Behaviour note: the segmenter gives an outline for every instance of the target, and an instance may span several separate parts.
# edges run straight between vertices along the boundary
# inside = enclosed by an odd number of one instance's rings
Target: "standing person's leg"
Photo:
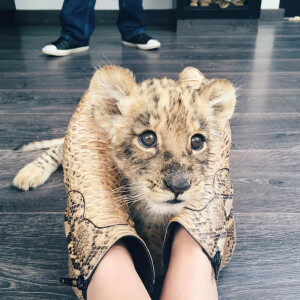
[[[119,31],[120,31],[122,40],[129,40],[134,37],[138,35],[142,34],[146,32],[145,17],[145,13],[142,4],[142,0],[119,0],[119,14],[117,23]]]
[[[138,48],[142,50],[146,50],[155,49],[160,47],[160,43],[156,40],[146,34],[145,13],[142,4],[142,0],[119,0],[119,15],[117,24],[121,35],[123,45],[128,46],[134,47]]]
[[[70,41],[76,44],[83,45],[81,44],[88,45],[90,37],[94,31],[95,27],[95,13],[94,9],[96,0],[64,0],[63,6],[60,14],[60,18],[62,29],[60,37]]]
[[[96,0],[65,0],[61,11],[60,18],[62,29],[59,39],[46,46],[42,49],[43,53],[51,55],[60,56],[64,56],[73,53],[78,52],[85,51],[89,49],[89,40],[95,28],[95,15],[94,8]]]

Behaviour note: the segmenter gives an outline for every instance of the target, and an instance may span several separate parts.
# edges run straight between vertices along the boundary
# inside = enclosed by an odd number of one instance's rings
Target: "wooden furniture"
[[[213,5],[205,7],[201,6],[190,6],[190,0],[177,0],[177,6],[176,10],[177,20],[194,19],[215,19],[222,18],[220,19],[226,18],[224,19],[238,18],[255,19],[259,18],[260,14],[261,0],[246,0],[244,6],[238,6],[230,5],[226,8],[221,8],[217,5]]]

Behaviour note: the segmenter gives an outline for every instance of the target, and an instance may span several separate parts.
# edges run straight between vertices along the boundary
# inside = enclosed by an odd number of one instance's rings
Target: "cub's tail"
[[[51,175],[59,166],[62,160],[62,150],[63,146],[64,138],[60,138],[62,139],[57,139],[30,143],[18,148],[18,151],[27,151],[43,149],[49,149],[43,153],[43,154],[33,161],[28,164],[19,171],[15,177],[13,181],[13,185],[18,188],[26,191],[30,188],[35,188],[45,183],[46,181]]]
[[[23,144],[15,148],[14,150],[19,151],[27,151],[40,150],[47,149],[63,144],[64,140],[64,138],[57,138],[57,139],[38,141],[32,142],[27,144]]]

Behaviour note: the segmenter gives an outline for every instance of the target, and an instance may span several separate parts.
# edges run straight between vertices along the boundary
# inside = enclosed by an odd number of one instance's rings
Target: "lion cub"
[[[214,79],[208,80],[196,69],[181,72],[179,80],[174,80],[166,78],[146,80],[137,84],[133,75],[129,70],[121,68],[118,75],[110,71],[109,67],[105,67],[107,72],[100,78],[96,71],[90,87],[90,93],[95,95],[95,99],[100,97],[107,102],[106,108],[94,101],[94,116],[96,121],[106,133],[110,143],[111,155],[124,179],[124,193],[136,213],[145,222],[155,223],[156,219],[162,222],[171,216],[180,212],[193,198],[197,198],[203,188],[201,184],[205,179],[208,166],[208,154],[212,144],[212,136],[222,129],[233,114],[236,99],[234,86],[227,79]],[[63,139],[58,139],[51,142],[51,148],[34,161],[25,166],[14,178],[13,184],[20,189],[27,190],[43,184],[61,163]],[[23,147],[23,150],[46,148],[48,142],[36,142]],[[192,74],[198,78],[193,82]]]

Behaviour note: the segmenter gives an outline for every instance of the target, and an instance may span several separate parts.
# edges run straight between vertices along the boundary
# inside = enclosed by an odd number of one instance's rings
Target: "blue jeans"
[[[89,40],[95,28],[95,13],[94,8],[96,0],[64,0],[63,6],[61,11],[60,18],[62,28],[61,37],[71,41],[79,46],[89,44]],[[119,14],[117,24],[123,40],[128,40],[140,34],[145,33],[146,29],[145,22],[145,14],[142,5],[142,0],[119,0]]]

